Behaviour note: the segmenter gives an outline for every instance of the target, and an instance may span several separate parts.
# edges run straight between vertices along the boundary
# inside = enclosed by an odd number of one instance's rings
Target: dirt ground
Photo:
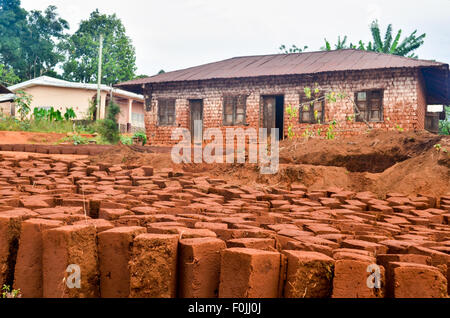
[[[292,183],[302,182],[305,186],[318,190],[330,187],[338,187],[354,191],[371,191],[382,197],[391,192],[401,192],[409,195],[420,193],[437,196],[447,193],[450,188],[450,137],[433,135],[426,132],[382,132],[374,131],[370,134],[342,139],[330,140],[317,139],[284,141],[280,144],[280,169],[276,175],[265,176],[260,174],[258,166],[249,164],[189,164],[177,165],[172,162],[170,154],[164,153],[141,154],[123,146],[94,158],[94,162],[105,162],[117,164],[150,165],[157,169],[168,168],[180,171],[195,172],[224,179],[230,183],[251,185],[264,184],[288,187]],[[440,151],[434,147],[438,144],[442,145]]]
[[[66,134],[54,133],[39,133],[27,132],[5,131],[0,131],[0,144],[53,144],[57,142],[66,137]]]

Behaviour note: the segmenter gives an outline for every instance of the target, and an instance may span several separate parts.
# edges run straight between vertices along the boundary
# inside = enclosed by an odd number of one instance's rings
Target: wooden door
[[[191,123],[191,137],[193,142],[196,141],[200,141],[200,143],[203,139],[203,104],[202,100],[192,100],[190,101]]]
[[[274,96],[264,96],[263,99],[263,128],[267,128],[267,136],[271,135],[271,130],[272,128],[276,128],[276,97]]]

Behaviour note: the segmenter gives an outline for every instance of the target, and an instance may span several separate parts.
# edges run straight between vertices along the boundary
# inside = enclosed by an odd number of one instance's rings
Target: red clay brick
[[[178,296],[184,298],[217,298],[219,290],[221,257],[220,254],[222,250],[226,249],[226,245],[224,241],[216,238],[195,238],[179,240],[179,267]]]
[[[130,274],[128,268],[128,263],[131,257],[132,244],[136,236],[146,233],[146,228],[142,227],[118,227],[103,232],[98,235],[98,249],[100,280],[100,296],[103,298],[128,298],[130,294]]]
[[[291,251],[287,250],[282,253],[287,256],[287,276],[284,291],[284,297],[289,298],[330,298],[332,291],[332,283],[334,268],[334,260],[331,258],[323,254],[314,252],[298,251]]]
[[[42,261],[43,247],[42,232],[49,229],[60,227],[63,225],[61,221],[57,221],[38,219],[32,219],[22,222],[19,246],[15,267],[14,278],[14,289],[20,289],[23,298],[43,298],[43,280]]]
[[[95,298],[99,296],[98,266],[97,257],[96,231],[93,226],[85,225],[73,225],[48,230],[43,232],[43,297],[48,298]],[[64,282],[71,273],[66,272],[67,267],[72,264],[80,266],[81,272],[81,289],[74,288],[70,289]]]
[[[279,294],[279,286],[281,259],[280,253],[252,249],[240,248],[232,248],[222,251],[219,296],[221,298],[277,298]]]
[[[177,261],[178,245],[178,235],[152,234],[141,234],[135,238],[132,250],[132,256],[129,265],[130,275],[130,297],[135,298],[176,298]]]

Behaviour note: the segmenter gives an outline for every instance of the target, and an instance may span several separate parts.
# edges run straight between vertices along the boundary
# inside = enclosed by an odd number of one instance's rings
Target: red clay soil
[[[298,139],[294,141],[283,141],[280,145],[280,171],[275,175],[261,175],[258,166],[253,164],[189,164],[177,165],[173,163],[170,154],[164,153],[144,154],[133,151],[129,147],[122,146],[93,158],[94,163],[104,163],[140,165],[150,165],[156,168],[171,168],[177,171],[193,172],[224,179],[229,183],[251,185],[272,185],[287,186],[295,182],[300,182],[313,189],[335,186],[355,191],[372,191],[382,198],[389,192],[398,191],[409,195],[420,193],[438,196],[450,191],[450,137],[433,135],[426,132],[382,132],[374,131],[370,134],[342,139],[331,140],[317,139]],[[442,148],[439,152],[434,146],[439,143]],[[449,150],[446,154],[443,149]]]
[[[54,133],[38,133],[30,132],[4,131],[0,131],[0,144],[53,144],[59,141],[63,138],[67,136],[66,134]]]

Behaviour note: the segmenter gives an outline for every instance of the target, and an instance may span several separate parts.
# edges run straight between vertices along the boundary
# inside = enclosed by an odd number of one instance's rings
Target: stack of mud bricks
[[[400,193],[390,193],[381,199],[369,192],[354,192],[338,188],[310,189],[300,184],[293,184],[288,188],[265,186],[250,187],[228,184],[225,180],[166,169],[155,171],[152,167],[102,164],[94,165],[89,159],[74,161],[30,156],[22,161],[4,155],[0,160],[0,282],[20,289],[24,297],[110,297],[263,298],[362,298],[447,297],[450,259],[450,193],[436,197],[420,194],[407,196]]]

